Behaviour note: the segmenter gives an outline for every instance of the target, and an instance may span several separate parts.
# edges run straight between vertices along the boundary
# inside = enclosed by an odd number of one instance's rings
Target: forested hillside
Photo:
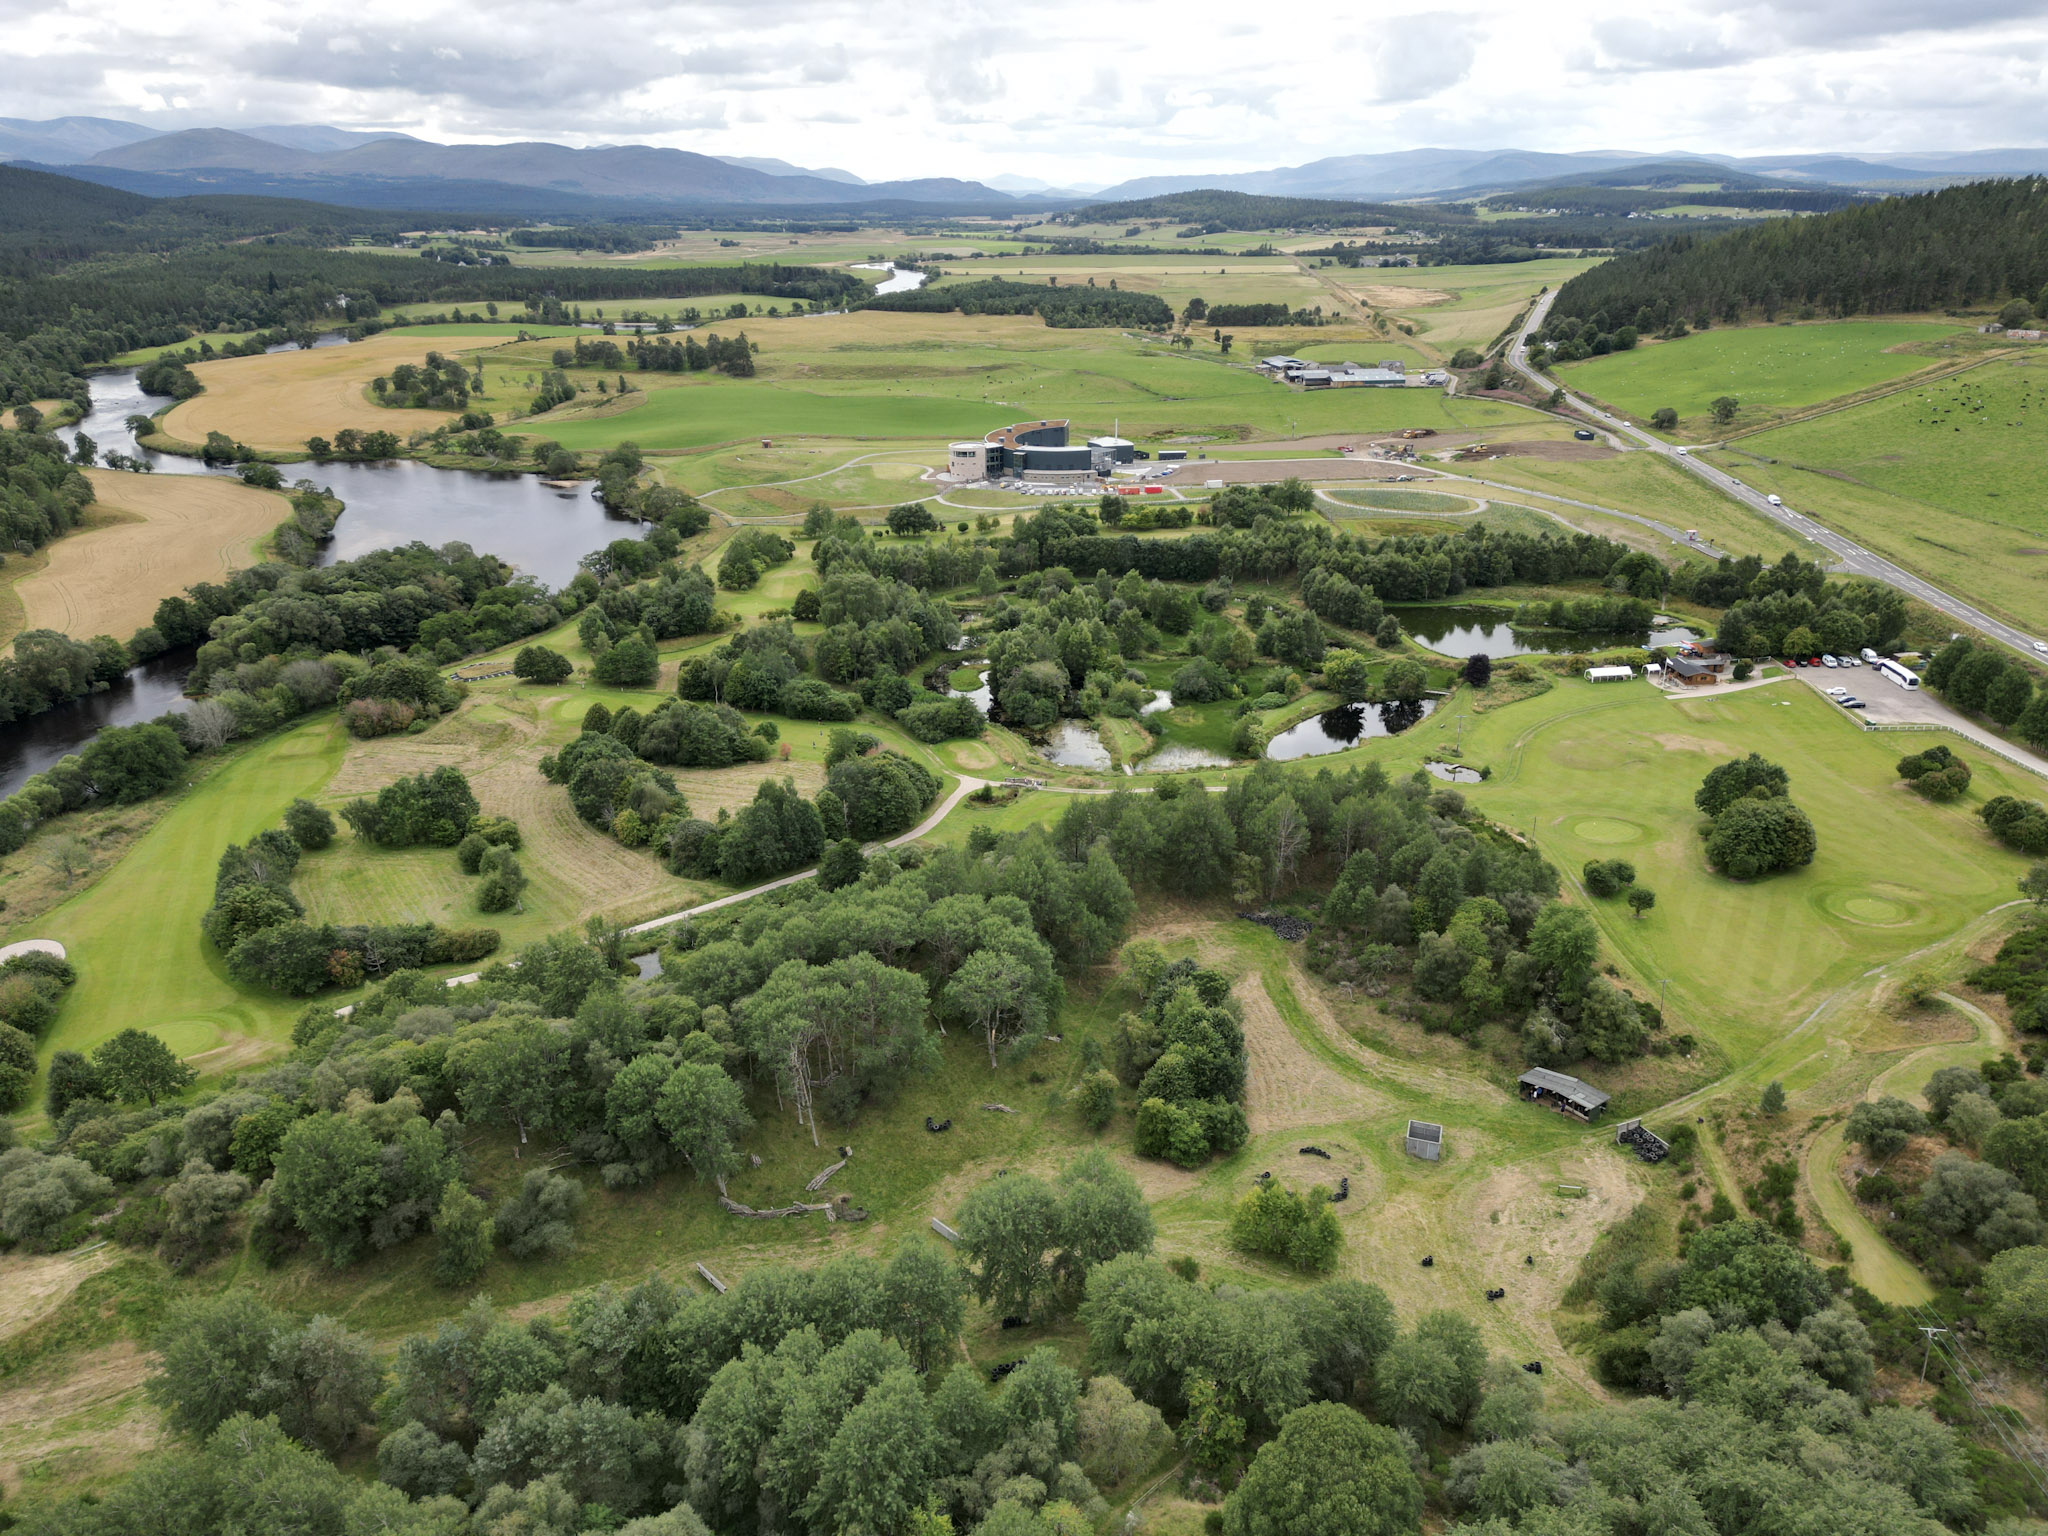
[[[1653,248],[1621,256],[1568,281],[1559,290],[1555,313],[1586,317],[1600,314],[1649,332],[1680,318],[1698,324],[1812,310],[1829,316],[1926,311],[2041,297],[2048,280],[2048,179],[2038,177],[1977,183],[1842,210],[1820,217],[1775,220],[1712,238],[1681,237]]]

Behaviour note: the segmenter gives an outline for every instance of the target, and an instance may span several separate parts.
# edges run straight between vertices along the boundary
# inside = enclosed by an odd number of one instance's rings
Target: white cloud
[[[1216,0],[1045,0],[1027,14],[983,0],[897,10],[834,0],[767,10],[748,0],[612,0],[597,24],[542,0],[496,0],[487,17],[452,0],[219,0],[202,12],[145,0],[68,0],[55,6],[0,0],[0,16],[34,20],[11,33],[8,116],[120,116],[166,128],[301,121],[394,129],[444,141],[546,139],[572,144],[639,141],[709,152],[842,165],[867,177],[1022,174],[1058,185],[1159,173],[1233,172],[1416,147],[1848,152],[1860,155],[2043,142],[2044,0],[1680,0],[1646,11],[1638,0],[1589,0],[1567,15],[1512,0],[1414,0],[1456,9],[1363,13],[1349,0],[1290,0],[1254,13]]]

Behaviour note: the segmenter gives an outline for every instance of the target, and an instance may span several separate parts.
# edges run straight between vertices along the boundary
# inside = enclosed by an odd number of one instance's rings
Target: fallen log
[[[722,1195],[718,1199],[722,1208],[730,1214],[755,1219],[772,1219],[817,1212],[830,1212],[830,1204],[809,1204],[798,1202],[782,1208],[758,1209],[747,1206]]]
[[[727,1285],[710,1271],[702,1262],[697,1262],[695,1267],[700,1276],[720,1295],[727,1293]]]
[[[985,1103],[980,1106],[983,1111],[1011,1114],[1018,1112],[1003,1103]]]
[[[829,1166],[809,1181],[805,1187],[807,1192],[818,1192],[832,1176],[845,1167],[850,1158],[843,1158],[839,1161]]]

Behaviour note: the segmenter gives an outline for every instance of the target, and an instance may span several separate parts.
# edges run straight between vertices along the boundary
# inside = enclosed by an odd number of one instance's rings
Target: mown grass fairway
[[[1466,481],[1430,481],[1438,487],[1478,494],[1520,488],[1645,516],[1681,530],[1697,530],[1705,544],[1737,554],[1756,553],[1774,561],[1790,548],[1804,559],[1829,558],[1819,547],[1758,515],[1653,453],[1631,452],[1600,459],[1560,460],[1518,455],[1445,466]],[[1614,538],[1640,543],[1640,534],[1584,508],[1558,504],[1553,510],[1568,519]],[[1650,546],[1667,555],[1670,544],[1660,539]]]
[[[262,542],[291,512],[282,496],[211,476],[151,475],[95,470],[87,472],[97,497],[86,526],[51,544],[31,560],[10,560],[5,575],[12,578],[11,591],[0,597],[0,643],[24,629],[52,628],[79,638],[108,633],[124,640],[151,619],[159,600],[257,562]]]
[[[91,887],[35,922],[34,934],[62,942],[81,973],[55,1027],[41,1042],[42,1058],[59,1049],[84,1050],[127,1027],[147,1029],[187,1056],[248,1042],[282,1042],[299,1005],[282,997],[244,989],[233,982],[200,933],[199,921],[212,900],[213,874],[222,849],[277,823],[292,798],[317,794],[339,764],[346,739],[338,720],[330,717],[261,741],[211,775],[158,822],[113,870]]]
[[[1709,419],[1711,401],[1725,395],[1741,400],[1738,426],[1767,420],[1785,411],[1853,394],[1938,364],[1943,356],[1925,349],[1963,333],[1953,321],[1847,321],[1719,328],[1667,342],[1645,341],[1632,350],[1559,366],[1557,376],[1566,387],[1601,400],[1646,421],[1655,410],[1669,406],[1679,412],[1682,438],[1701,431],[1719,434]]]
[[[2038,492],[2039,475],[2048,445],[2048,356],[2038,352],[1982,366],[1850,408],[1738,440],[1733,450],[1713,457],[1738,477],[1833,525],[1888,557],[2025,625],[2048,625],[2048,505]]]
[[[2039,798],[2042,782],[1986,753],[1960,749],[1978,775],[1964,798],[1949,806],[1928,805],[1903,788],[1893,770],[1899,756],[1936,737],[1910,733],[1863,733],[1811,690],[1787,684],[1675,701],[1644,684],[1600,687],[1569,679],[1541,698],[1466,720],[1463,761],[1492,767],[1492,778],[1463,790],[1480,811],[1527,832],[1570,882],[1589,858],[1626,857],[1659,901],[1640,922],[1618,900],[1587,903],[1622,964],[1653,990],[1667,976],[1674,1025],[1711,1039],[1731,1065],[1764,1060],[1821,1000],[1877,965],[1944,938],[2009,898],[2026,861],[1992,841],[1972,812],[1993,794]],[[1788,769],[1793,798],[1815,822],[1821,851],[1810,868],[1744,886],[1715,875],[1706,866],[1691,798],[1709,767],[1752,750]],[[1390,755],[1417,760],[1449,740],[1461,711],[1455,703],[1391,744]]]

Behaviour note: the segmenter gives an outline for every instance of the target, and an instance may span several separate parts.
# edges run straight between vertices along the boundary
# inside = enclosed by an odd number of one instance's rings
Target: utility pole
[[[1919,1329],[1926,1337],[1926,1347],[1923,1356],[1923,1367],[1920,1380],[1925,1381],[1927,1365],[1931,1356],[1931,1348],[1934,1335],[1950,1333],[1949,1329],[1945,1327],[1936,1327],[1921,1325]]]

